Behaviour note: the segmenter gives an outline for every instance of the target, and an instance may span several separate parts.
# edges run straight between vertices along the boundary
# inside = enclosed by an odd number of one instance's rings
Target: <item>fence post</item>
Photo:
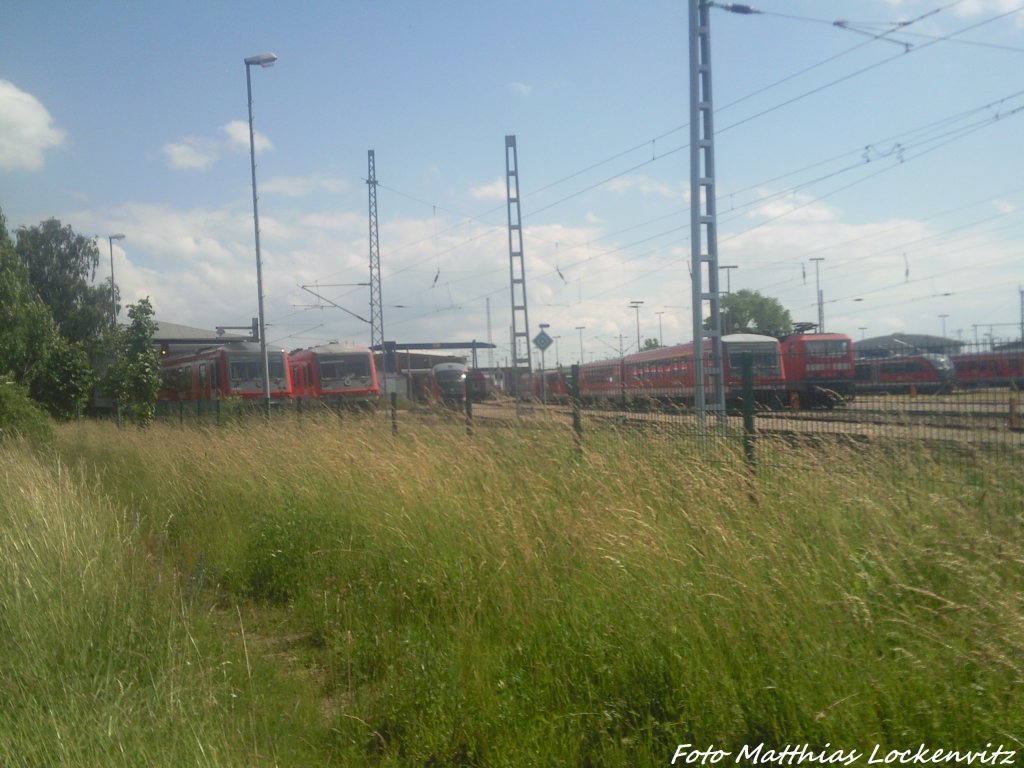
[[[397,392],[392,391],[390,395],[391,421],[392,425],[392,434],[396,436],[398,435],[397,406],[397,398],[398,400]]]
[[[580,365],[574,363],[570,370],[571,381],[570,394],[572,413],[572,421],[575,445],[577,453],[581,453],[582,449],[582,433],[581,404],[579,382]]]
[[[753,360],[751,352],[744,352],[742,359],[742,384],[743,442],[746,459],[751,470],[756,469],[756,463],[754,447],[755,435],[754,416]]]

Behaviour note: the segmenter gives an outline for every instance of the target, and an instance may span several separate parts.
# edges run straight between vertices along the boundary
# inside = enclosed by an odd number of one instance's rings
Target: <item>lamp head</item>
[[[276,54],[272,53],[265,53],[246,58],[244,61],[247,66],[258,65],[265,68],[271,66],[276,62],[277,58]]]
[[[110,240],[121,240],[126,238],[125,234],[121,233],[116,233],[118,234],[109,235],[108,238]]]

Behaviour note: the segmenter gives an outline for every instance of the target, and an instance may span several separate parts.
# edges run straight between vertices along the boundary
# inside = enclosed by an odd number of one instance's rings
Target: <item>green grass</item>
[[[0,765],[325,765],[634,766],[668,764],[677,746],[812,743],[846,749],[927,745],[964,749],[1024,739],[1024,487],[1013,455],[957,455],[954,461],[919,450],[880,460],[859,449],[758,446],[765,459],[755,476],[727,456],[707,464],[687,439],[588,433],[581,459],[564,428],[481,429],[469,440],[457,419],[446,425],[404,425],[398,438],[380,415],[375,419],[319,419],[196,430],[157,425],[146,432],[94,424],[61,426],[56,465],[9,446],[3,456],[0,634]]]

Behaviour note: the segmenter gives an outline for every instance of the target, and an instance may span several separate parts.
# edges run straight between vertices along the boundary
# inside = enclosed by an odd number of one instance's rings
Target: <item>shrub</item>
[[[0,442],[15,438],[20,438],[38,446],[51,446],[54,440],[54,434],[51,420],[43,409],[29,398],[25,388],[5,378],[0,378]]]

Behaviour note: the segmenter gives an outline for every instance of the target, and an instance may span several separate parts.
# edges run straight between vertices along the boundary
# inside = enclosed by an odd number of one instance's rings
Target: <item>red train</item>
[[[520,379],[520,392],[530,392],[534,399],[549,403],[568,403],[570,395],[569,385],[563,371],[559,368],[545,371],[536,371],[532,374],[523,374]]]
[[[1024,388],[1024,350],[1010,350],[1006,351],[958,354],[951,356],[955,381],[958,387],[968,388],[981,387],[1009,387]]]
[[[794,396],[801,407],[832,407],[853,398],[855,389],[855,371],[854,346],[850,337],[843,334],[825,333],[793,334],[783,338],[781,344],[790,402],[794,404]]]
[[[431,371],[431,392],[434,400],[450,406],[458,406],[464,403],[466,394],[467,366],[461,363],[448,362],[435,364]]]
[[[495,398],[495,388],[492,381],[485,372],[478,369],[468,369],[466,376],[467,386],[470,398],[475,402],[481,402]]]
[[[376,406],[380,394],[378,378],[373,355],[368,348],[348,346],[334,343],[293,351],[288,355],[295,398],[301,402],[317,401],[336,406],[359,406],[371,408]]]
[[[906,355],[872,359],[860,359],[855,362],[855,387],[857,392],[888,392],[895,393],[913,391],[924,393],[942,393],[951,391],[954,386],[954,371],[949,356],[922,352],[922,354]]]
[[[690,343],[636,353],[620,359],[595,362],[580,366],[580,398],[587,403],[610,401],[624,403],[654,401],[692,403],[694,398],[694,345]],[[750,334],[731,334],[722,338],[724,376],[726,384],[726,401],[734,405],[742,396],[742,368],[744,355],[750,354],[753,364],[755,400],[762,405],[773,406],[781,404],[786,390],[785,370],[779,341],[772,337]],[[710,342],[704,342],[704,367],[710,368]],[[706,375],[706,386],[710,392],[710,381]]]
[[[203,349],[197,352],[163,359],[161,365],[161,382],[157,401],[172,402],[201,402],[233,397],[259,401],[264,397],[263,362],[260,344],[252,342],[231,342],[220,346]],[[286,351],[280,347],[267,350],[271,402],[290,400],[292,396],[292,384]]]

